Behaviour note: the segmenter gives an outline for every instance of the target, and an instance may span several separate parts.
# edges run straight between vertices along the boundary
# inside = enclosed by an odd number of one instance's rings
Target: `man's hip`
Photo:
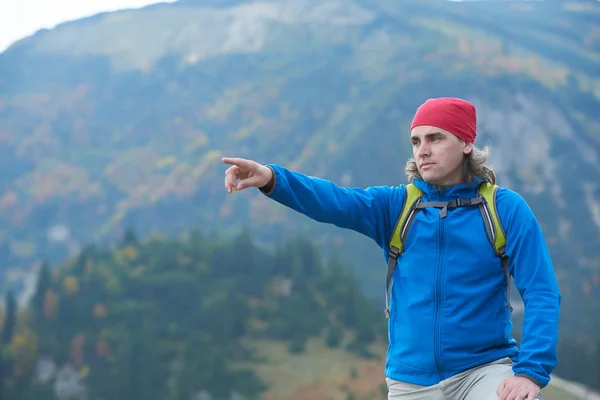
[[[429,386],[424,386],[408,383],[386,378],[389,400],[498,400],[497,389],[504,380],[514,375],[510,358],[502,358],[502,359],[479,366],[462,372],[437,384]],[[537,399],[542,400],[541,392]]]

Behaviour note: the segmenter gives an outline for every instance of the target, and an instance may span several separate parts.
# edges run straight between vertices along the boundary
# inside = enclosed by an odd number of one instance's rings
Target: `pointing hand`
[[[272,178],[272,170],[269,168],[254,161],[241,158],[228,158],[222,158],[222,162],[231,166],[225,171],[225,187],[230,194],[234,190],[239,191],[249,187],[261,187],[266,185]]]

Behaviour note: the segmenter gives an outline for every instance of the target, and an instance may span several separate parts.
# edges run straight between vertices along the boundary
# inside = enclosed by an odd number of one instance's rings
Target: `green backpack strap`
[[[480,207],[487,235],[496,255],[501,259],[501,263],[504,270],[507,288],[507,308],[512,312],[513,308],[510,302],[510,274],[508,266],[508,257],[505,252],[506,242],[506,235],[502,226],[496,207],[496,194],[499,187],[488,182],[482,182],[478,189],[478,194],[486,200]]]
[[[386,304],[385,311],[386,319],[390,317],[389,306],[389,293],[391,281],[398,257],[404,251],[404,241],[409,228],[417,211],[415,206],[421,199],[423,192],[417,187],[411,183],[406,186],[406,197],[399,217],[394,228],[389,244],[388,261],[388,265],[386,281]]]

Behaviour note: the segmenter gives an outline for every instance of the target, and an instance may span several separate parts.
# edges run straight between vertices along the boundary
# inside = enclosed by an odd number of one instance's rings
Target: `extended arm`
[[[340,187],[330,181],[294,172],[277,165],[266,165],[273,170],[273,179],[260,190],[270,198],[282,204],[319,222],[328,223],[343,228],[354,230],[371,238],[380,246],[387,240],[390,234],[389,213],[389,207],[392,195],[403,196],[403,187],[395,191],[390,187],[384,186],[370,187],[365,189]]]
[[[518,362],[514,363],[513,370],[515,375],[528,377],[543,388],[550,382],[550,375],[557,363],[557,345],[559,326],[559,313],[561,296],[552,263],[543,233],[533,213],[522,197],[514,192],[505,189],[498,192],[498,210],[506,230],[507,242],[506,252],[510,261],[510,270],[524,303],[523,331]]]

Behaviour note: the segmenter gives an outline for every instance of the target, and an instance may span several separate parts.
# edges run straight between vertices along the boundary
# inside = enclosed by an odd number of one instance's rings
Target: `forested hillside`
[[[357,280],[339,259],[326,257],[320,249],[301,237],[278,241],[276,249],[267,250],[256,244],[247,230],[227,240],[218,234],[193,233],[182,238],[170,239],[156,236],[141,242],[132,231],[128,231],[115,248],[104,248],[93,244],[86,246],[78,256],[53,268],[45,263],[38,282],[36,294],[24,309],[18,311],[11,293],[6,296],[7,310],[0,315],[0,394],[2,399],[36,400],[44,399],[179,400],[233,400],[237,398],[280,400],[296,393],[299,399],[311,398],[309,394],[321,393],[344,376],[346,393],[361,392],[372,400],[384,399],[383,356],[387,348],[386,323],[380,308],[364,295]],[[585,382],[600,390],[600,351],[583,346],[571,337],[561,337],[559,346],[558,376]],[[520,323],[516,321],[513,337],[520,339]],[[557,396],[550,387],[548,400],[566,400]],[[306,353],[300,364],[293,358]],[[310,378],[312,371],[318,371],[319,378]]]
[[[212,399],[230,399],[232,391],[251,398],[269,390],[269,383],[257,376],[257,370],[270,360],[256,356],[252,343],[264,341],[283,342],[290,354],[304,353],[307,340],[318,339],[325,347],[343,348],[364,358],[380,355],[385,349],[386,331],[381,312],[364,296],[356,280],[337,259],[324,259],[318,249],[302,238],[279,241],[276,251],[268,251],[257,246],[246,231],[230,240],[196,233],[182,239],[153,238],[140,244],[132,232],[128,232],[118,247],[110,250],[88,245],[77,258],[52,270],[44,266],[35,296],[17,318],[12,306],[2,318],[2,398],[25,400],[41,399],[50,400],[67,393],[114,400],[190,399],[202,392],[210,394]],[[380,348],[372,353],[371,344]],[[15,304],[9,294],[8,304]]]

